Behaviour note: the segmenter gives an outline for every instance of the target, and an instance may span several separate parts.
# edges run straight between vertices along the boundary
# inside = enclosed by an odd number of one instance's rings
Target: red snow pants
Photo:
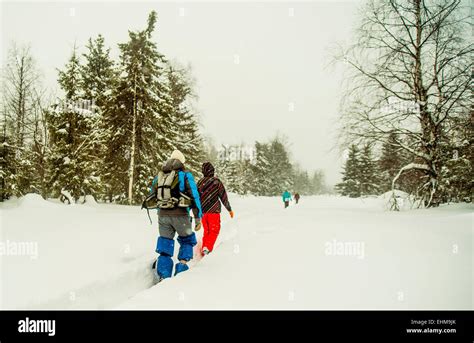
[[[220,213],[204,213],[202,219],[201,223],[203,227],[203,235],[202,248],[206,247],[210,252],[212,251],[217,238],[219,234],[221,225],[220,220]]]

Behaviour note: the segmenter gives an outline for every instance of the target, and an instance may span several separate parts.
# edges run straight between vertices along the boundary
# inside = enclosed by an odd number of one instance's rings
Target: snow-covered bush
[[[414,206],[414,201],[412,197],[407,193],[400,190],[391,190],[379,196],[382,205],[385,210],[395,210],[395,211],[412,209]]]

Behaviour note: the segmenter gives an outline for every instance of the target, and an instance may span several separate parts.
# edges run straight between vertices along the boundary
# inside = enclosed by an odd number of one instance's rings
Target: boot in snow
[[[179,273],[183,272],[189,269],[189,267],[186,263],[182,263],[180,262],[176,264],[175,270],[175,274],[174,274],[175,276]]]

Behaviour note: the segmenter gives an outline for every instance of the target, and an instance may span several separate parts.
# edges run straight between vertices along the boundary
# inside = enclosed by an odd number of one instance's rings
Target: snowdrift
[[[0,309],[331,309],[472,309],[472,274],[473,204],[451,205],[434,209],[391,212],[380,207],[381,198],[353,199],[335,196],[302,197],[300,204],[284,209],[280,197],[270,198],[229,196],[237,217],[230,219],[227,213],[222,213],[222,229],[214,252],[199,261],[194,259],[188,271],[153,287],[151,265],[156,255],[154,251],[158,234],[156,215],[152,215],[153,225],[149,224],[146,214],[137,207],[95,203],[90,197],[83,205],[71,206],[43,199],[35,194],[0,204],[1,223],[0,268]]]
[[[412,197],[407,193],[400,190],[395,190],[393,191],[389,191],[383,194],[378,197],[381,202],[382,208],[386,210],[392,210],[397,207],[401,211],[413,209],[414,207],[414,201]]]

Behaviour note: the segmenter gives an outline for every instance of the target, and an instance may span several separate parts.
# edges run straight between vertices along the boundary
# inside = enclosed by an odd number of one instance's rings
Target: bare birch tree
[[[342,105],[342,136],[348,141],[362,141],[383,142],[391,132],[395,132],[397,139],[393,144],[407,151],[411,157],[411,162],[401,168],[393,180],[393,184],[404,173],[410,170],[421,170],[424,176],[417,191],[420,200],[427,206],[436,205],[442,164],[440,157],[440,141],[444,134],[450,130],[449,122],[471,106],[472,98],[470,85],[472,62],[473,44],[469,41],[470,23],[470,11],[462,6],[462,0],[393,0],[381,1],[371,0],[366,4],[354,44],[341,52],[338,58],[350,66],[352,72],[347,81],[347,90]]]
[[[4,149],[9,149],[12,153],[13,159],[4,162],[8,164],[9,175],[1,175],[5,179],[3,185],[5,193],[21,195],[32,190],[37,190],[39,184],[44,186],[44,174],[33,173],[34,169],[45,169],[44,151],[46,144],[46,125],[42,103],[44,92],[40,87],[40,74],[30,50],[29,46],[19,46],[13,43],[9,51],[7,60],[2,72],[2,78],[3,136]],[[45,188],[41,186],[40,192],[45,195]],[[36,162],[42,161],[40,167]],[[39,159],[39,154],[43,155]]]

